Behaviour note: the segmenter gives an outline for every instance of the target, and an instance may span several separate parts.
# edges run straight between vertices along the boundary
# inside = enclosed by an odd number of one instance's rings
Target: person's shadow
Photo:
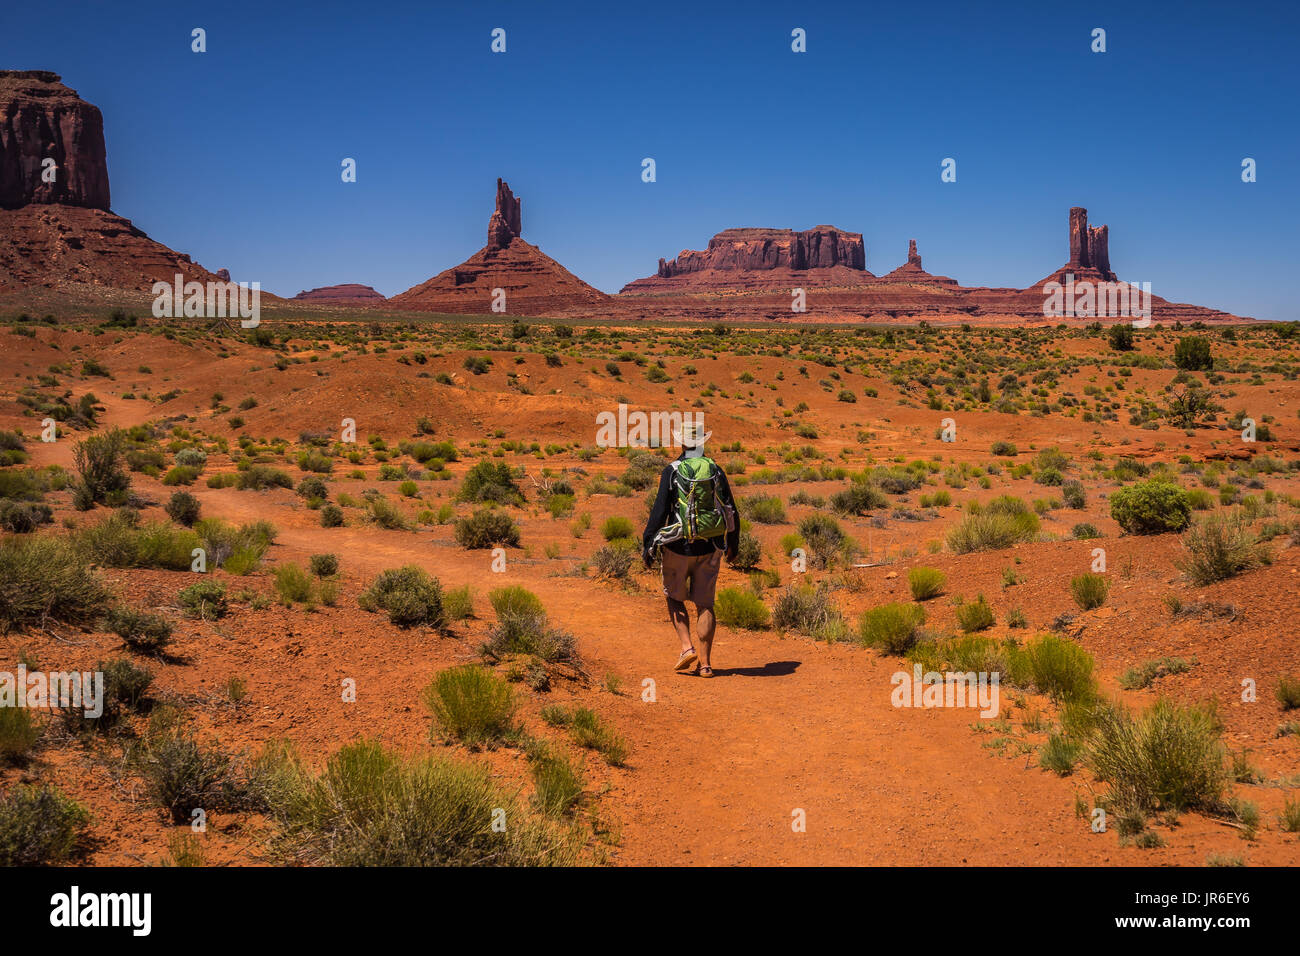
[[[737,676],[758,677],[787,676],[794,673],[801,662],[797,661],[780,661],[776,662],[770,662],[758,667],[713,668],[716,676]]]

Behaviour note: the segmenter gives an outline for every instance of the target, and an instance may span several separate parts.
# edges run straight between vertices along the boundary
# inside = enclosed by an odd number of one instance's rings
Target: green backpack
[[[676,520],[669,523],[656,536],[657,545],[676,540],[691,542],[720,538],[734,527],[734,511],[722,502],[718,493],[717,478],[719,470],[715,462],[705,456],[677,460],[671,463],[673,487],[676,498]]]

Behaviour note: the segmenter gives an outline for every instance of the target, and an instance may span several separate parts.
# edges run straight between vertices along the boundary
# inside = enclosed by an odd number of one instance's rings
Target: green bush
[[[190,527],[199,519],[201,512],[201,506],[199,500],[192,494],[179,490],[171,495],[165,507],[165,511],[170,518],[178,524]]]
[[[330,577],[337,573],[339,569],[339,560],[337,555],[332,553],[312,554],[309,559],[309,567],[312,574],[319,578]]]
[[[454,532],[457,542],[463,547],[469,549],[485,549],[501,546],[518,547],[520,540],[520,529],[508,514],[489,508],[477,510],[472,516],[456,520]]]
[[[1072,578],[1070,583],[1071,593],[1077,605],[1083,610],[1091,610],[1102,606],[1106,601],[1109,590],[1109,582],[1104,575],[1092,573],[1086,573]]]
[[[26,786],[18,785],[0,799],[0,866],[9,867],[61,864],[74,857],[81,847],[90,823],[90,814],[86,809],[50,786]]]
[[[843,619],[826,588],[815,588],[809,585],[787,587],[777,599],[773,611],[773,623],[782,630],[792,630],[817,638],[832,640],[842,639],[845,628]]]
[[[815,513],[802,519],[798,526],[798,532],[806,543],[809,560],[814,568],[824,569],[831,565],[839,555],[843,554],[849,543],[846,535],[834,519],[826,515]]]
[[[859,622],[860,639],[864,645],[876,648],[890,654],[900,655],[905,653],[917,643],[919,629],[925,620],[925,611],[919,604],[889,603],[868,610],[861,615]]]
[[[918,602],[928,600],[938,596],[943,593],[946,586],[946,574],[936,569],[928,567],[916,567],[909,570],[908,575],[908,582],[913,599]]]
[[[611,544],[600,547],[593,553],[591,562],[596,572],[597,577],[612,580],[625,581],[629,579],[636,562],[640,560],[640,545],[631,538],[615,538]]]
[[[623,766],[627,757],[629,748],[623,738],[606,725],[595,712],[585,707],[577,707],[571,714],[568,725],[571,737],[578,746],[598,751],[609,766]]]
[[[863,515],[871,511],[887,507],[889,503],[887,498],[877,487],[862,480],[853,480],[846,488],[831,495],[830,504],[832,510],[841,515]]]
[[[507,464],[482,461],[473,466],[467,473],[457,496],[460,500],[473,503],[490,503],[506,505],[523,505],[524,497],[515,480],[511,469]]]
[[[34,719],[30,708],[5,705],[0,705],[0,765],[7,763],[20,763],[24,761],[41,736],[41,728]]]
[[[1189,336],[1179,340],[1175,345],[1174,360],[1176,367],[1186,371],[1209,370],[1213,369],[1213,361],[1209,339],[1199,336]]]
[[[984,595],[980,593],[975,602],[959,604],[956,608],[956,617],[959,625],[964,633],[973,633],[988,629],[995,623],[995,616],[993,611],[986,601]]]
[[[1086,702],[1096,696],[1096,686],[1093,674],[1094,662],[1092,656],[1076,643],[1052,634],[1045,634],[1027,645],[1023,652],[1023,678],[1018,662],[1011,665],[1015,675],[1014,682],[1028,682],[1039,691],[1057,700]]]
[[[540,600],[531,592],[521,586],[509,586],[492,590],[488,597],[499,620],[489,633],[489,637],[482,650],[487,656],[498,658],[514,654],[530,655],[549,662],[576,660],[576,641],[572,635],[550,625],[547,614]]]
[[[0,541],[0,634],[52,621],[72,625],[92,625],[108,611],[112,601],[110,592],[89,566],[84,555],[65,539],[49,537],[11,538]]]
[[[1271,559],[1268,549],[1252,529],[1246,514],[1240,509],[1234,509],[1227,515],[1209,515],[1194,523],[1181,539],[1186,556],[1176,564],[1196,585],[1205,585],[1230,578],[1268,563]]]
[[[264,796],[256,768],[248,766],[219,749],[202,745],[191,732],[178,724],[151,729],[129,755],[131,765],[141,774],[151,802],[167,811],[173,823],[189,822],[194,809],[201,808],[206,812],[260,810],[265,807]]]
[[[409,565],[396,569],[390,569],[381,573],[366,591],[359,596],[358,601],[363,610],[372,611],[381,609],[387,612],[391,623],[401,627],[425,625],[437,628],[444,625],[444,616],[440,581],[415,565]]]
[[[80,510],[86,510],[95,503],[104,503],[110,495],[125,492],[130,486],[130,477],[124,467],[124,455],[128,437],[124,430],[116,428],[102,434],[89,436],[74,447],[74,465],[80,478],[78,505],[85,505]]]
[[[995,512],[969,515],[949,531],[947,538],[948,545],[955,553],[962,554],[987,550],[1002,550],[1021,542],[1032,540],[1037,535],[1040,525],[1038,517],[1032,510],[1012,514]]]
[[[1110,799],[1116,808],[1144,811],[1218,810],[1227,786],[1224,749],[1217,720],[1211,711],[1195,707],[1184,707],[1162,698],[1143,715],[1133,718],[1118,706],[1101,709],[1089,748],[1089,763],[1098,779],[1110,785]]]
[[[549,748],[539,748],[531,757],[530,770],[534,784],[533,805],[542,813],[555,817],[562,817],[568,814],[576,807],[582,796],[583,782],[581,773],[573,768],[566,756]]]
[[[296,603],[309,603],[312,599],[312,581],[307,572],[296,563],[283,563],[274,568],[274,584],[282,603],[287,606]]]
[[[568,827],[552,825],[524,813],[510,792],[493,785],[489,768],[443,757],[424,757],[408,760],[385,750],[378,742],[364,740],[349,744],[333,754],[321,775],[308,774],[291,750],[282,750],[278,755],[277,786],[272,792],[272,811],[294,856],[306,862],[342,866],[564,866],[579,862],[580,841]],[[495,832],[490,823],[502,812],[509,825]]]
[[[211,580],[202,580],[181,590],[178,595],[178,601],[190,616],[204,619],[224,617],[228,610],[225,584]]]
[[[723,625],[751,629],[760,629],[768,626],[771,616],[769,610],[760,598],[751,591],[740,588],[724,588],[716,593],[714,608],[716,620]]]
[[[172,625],[162,616],[120,605],[108,614],[108,626],[115,633],[133,650],[146,655],[155,655],[163,652],[172,639]]]
[[[1154,534],[1183,531],[1189,525],[1191,508],[1186,491],[1178,485],[1158,480],[1149,480],[1118,489],[1110,496],[1110,514],[1126,532],[1133,534]]]
[[[635,537],[635,529],[630,520],[626,517],[614,515],[608,518],[602,523],[601,530],[602,535],[606,541],[613,541],[619,539],[629,539]]]
[[[344,525],[344,514],[341,508],[333,504],[328,504],[321,509],[320,516],[320,523],[322,527],[327,528],[338,527]]]
[[[261,464],[253,464],[246,470],[242,470],[237,473],[237,489],[242,490],[261,490],[278,487],[289,489],[294,487],[292,478],[284,471]]]
[[[438,727],[447,739],[461,742],[471,749],[493,748],[517,733],[516,705],[510,685],[485,668],[474,664],[447,669],[439,673],[425,691],[425,702],[432,712]]]
[[[776,495],[756,495],[742,500],[741,509],[745,517],[752,521],[763,524],[778,524],[787,521],[783,501]]]

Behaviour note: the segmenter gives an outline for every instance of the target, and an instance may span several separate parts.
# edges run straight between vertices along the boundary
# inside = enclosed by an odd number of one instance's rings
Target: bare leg
[[[681,642],[682,651],[686,652],[692,649],[689,614],[685,604],[671,598],[667,598],[668,611],[675,630]],[[712,635],[712,629],[710,629],[710,639]]]
[[[711,668],[710,657],[715,630],[715,618],[712,606],[698,610],[696,626],[699,646],[698,650],[701,668]]]

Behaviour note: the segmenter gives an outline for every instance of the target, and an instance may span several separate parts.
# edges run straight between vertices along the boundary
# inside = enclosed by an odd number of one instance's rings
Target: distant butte
[[[551,315],[608,306],[611,298],[586,283],[522,238],[521,203],[503,180],[497,179],[495,210],[489,218],[487,244],[467,260],[390,299],[390,304],[399,308],[432,312],[490,314],[497,288],[505,291],[505,314],[520,315]]]
[[[292,299],[299,301],[346,304],[379,305],[388,300],[370,286],[358,284],[340,284],[300,292]]]
[[[190,257],[154,241],[126,219],[112,213],[101,112],[62,83],[59,75],[53,72],[0,70],[0,294],[37,286],[63,291],[109,289],[148,291],[156,280],[172,282],[178,272],[188,281],[217,281],[217,276],[191,261]],[[53,183],[42,172],[53,169]]]

